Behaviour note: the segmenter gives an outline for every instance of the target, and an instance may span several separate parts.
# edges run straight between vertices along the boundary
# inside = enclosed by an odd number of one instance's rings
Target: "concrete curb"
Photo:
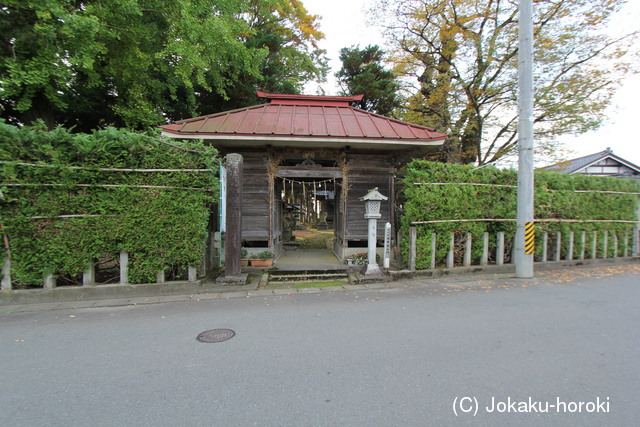
[[[237,285],[219,285],[212,281],[201,279],[194,282],[179,281],[163,283],[143,284],[122,284],[70,287],[58,287],[50,289],[0,291],[0,306],[13,305],[35,304],[42,303],[48,304],[62,302],[97,301],[111,299],[154,298],[162,296],[185,295],[195,295],[217,293],[228,293],[238,291],[256,290],[262,276],[255,274],[249,274],[249,284]]]
[[[408,270],[390,271],[389,274],[393,280],[407,280],[419,278],[431,277],[435,278],[439,277],[482,274],[515,274],[515,264],[505,264],[500,266],[496,265],[461,267],[451,269],[419,270],[412,271]],[[640,262],[640,257],[628,257],[626,258],[617,258],[597,259],[562,261],[552,261],[541,263],[534,263],[534,272],[554,270],[566,267],[615,265]]]
[[[389,279],[385,282],[360,283],[355,285],[333,286],[322,288],[304,288],[256,289],[265,280],[261,274],[253,274],[248,285],[220,286],[210,281],[200,280],[196,282],[173,282],[161,284],[126,285],[101,285],[89,287],[62,287],[49,290],[21,290],[0,292],[0,313],[8,313],[64,309],[136,305],[221,299],[293,295],[302,294],[390,289],[405,286],[409,283],[427,278],[440,279],[446,282],[448,277],[464,281],[466,275],[469,281],[476,280],[477,276],[507,276],[514,274],[515,269],[513,265],[496,266],[492,265],[442,270],[422,270],[412,271],[404,270],[389,272]],[[572,267],[590,267],[640,263],[640,257],[635,258],[622,258],[587,260],[561,261],[535,264],[535,271],[546,271]]]

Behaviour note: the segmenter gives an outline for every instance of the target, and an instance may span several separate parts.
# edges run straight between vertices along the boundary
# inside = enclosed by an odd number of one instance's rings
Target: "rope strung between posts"
[[[288,181],[293,184],[293,183],[303,185],[308,185],[309,183],[309,181],[299,181],[290,179],[286,178],[288,179],[284,179],[285,184]],[[335,182],[335,178],[332,178],[321,181],[314,181],[314,183],[317,182],[320,184],[328,182]]]
[[[492,184],[482,183],[425,183],[414,182],[413,185],[448,185],[471,186],[487,186],[500,187],[517,188],[517,185]],[[640,195],[640,192],[621,192],[601,190],[562,190],[546,189],[546,191],[551,192],[562,192],[564,191],[580,193],[593,193],[616,194],[623,194]]]
[[[35,187],[39,186],[46,187],[67,187],[71,186],[82,187],[94,187],[117,188],[136,188],[159,189],[176,189],[185,190],[204,191],[211,192],[212,190],[208,188],[181,187],[171,186],[140,185],[111,184],[56,184],[34,183],[4,183],[1,185],[8,187],[33,186]]]
[[[20,162],[0,161],[0,164],[11,164],[23,166],[47,168],[60,168],[76,170],[93,170],[102,171],[125,172],[213,172],[213,169],[144,169],[122,168],[96,168],[73,166],[42,164],[24,163]]]
[[[516,222],[518,219],[457,219],[453,220],[443,220],[421,221],[412,221],[411,224],[416,225],[425,224],[457,222]],[[595,222],[593,223],[602,222],[625,223],[640,223],[640,221],[618,220],[595,220],[573,219],[562,219],[552,218],[550,219],[534,219],[534,222]]]

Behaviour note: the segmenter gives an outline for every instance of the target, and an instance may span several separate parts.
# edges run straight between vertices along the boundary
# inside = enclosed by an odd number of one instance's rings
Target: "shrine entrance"
[[[341,213],[339,196],[342,184],[342,170],[331,165],[325,166],[317,163],[310,159],[306,159],[293,166],[284,165],[279,168],[274,183],[274,194],[276,201],[276,221],[281,223],[282,236],[283,262],[291,262],[291,257],[287,251],[314,251],[313,258],[324,264],[333,262],[338,263],[338,259],[333,254],[333,247],[335,239],[336,225],[341,222],[338,217]],[[307,259],[299,252],[295,258]]]
[[[182,120],[161,127],[165,136],[178,139],[203,139],[217,149],[220,155],[239,154],[243,159],[241,225],[242,248],[254,254],[270,251],[278,259],[290,245],[305,237],[325,243],[325,254],[333,253],[341,263],[367,249],[369,232],[363,204],[359,199],[375,187],[389,199],[382,202],[376,235],[382,240],[385,222],[391,223],[391,246],[396,245],[395,172],[414,158],[420,158],[442,146],[447,136],[426,127],[375,114],[352,107],[353,103],[362,99],[364,95],[346,96],[321,96],[265,93],[258,91],[256,95],[267,100],[264,104]],[[296,232],[313,232],[313,236],[294,236]]]

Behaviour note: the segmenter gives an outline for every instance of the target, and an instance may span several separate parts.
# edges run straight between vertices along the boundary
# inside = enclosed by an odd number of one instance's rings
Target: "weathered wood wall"
[[[242,231],[242,236],[243,240],[269,241],[269,212],[270,206],[269,201],[270,191],[266,165],[263,159],[263,155],[259,153],[244,152],[244,173],[243,177],[244,181],[244,195],[242,211],[243,218]]]
[[[348,181],[349,189],[347,201],[347,207],[345,240],[367,240],[368,236],[367,227],[368,221],[364,218],[365,210],[365,203],[358,198],[365,196],[372,189],[377,187],[379,192],[390,199],[381,202],[381,217],[377,223],[378,236],[381,240],[384,235],[384,226],[386,222],[392,222],[392,210],[393,174],[390,172],[375,172],[356,171],[348,173]]]
[[[364,203],[358,199],[377,186],[381,193],[390,198],[381,204],[381,217],[378,221],[378,236],[381,241],[384,236],[384,226],[387,221],[394,225],[394,174],[393,159],[391,155],[372,152],[347,153],[348,163],[345,168],[332,166],[322,167],[281,166],[271,187],[268,170],[269,155],[265,148],[241,150],[237,151],[244,157],[244,185],[242,239],[254,247],[263,247],[272,251],[277,256],[282,250],[282,177],[305,179],[315,178],[322,179],[336,179],[334,224],[335,236],[334,250],[340,259],[346,256],[350,241],[367,241],[367,221],[364,217]],[[333,158],[329,155],[315,160],[324,160],[337,162],[339,158]]]

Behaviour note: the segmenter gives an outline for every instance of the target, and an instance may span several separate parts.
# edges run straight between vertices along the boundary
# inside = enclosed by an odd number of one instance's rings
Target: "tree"
[[[517,64],[518,42],[517,2],[501,0],[378,0],[377,17],[395,48],[396,72],[413,82],[406,119],[425,124],[449,135],[441,159],[450,162],[487,164],[514,152],[517,144]],[[535,129],[538,153],[549,154],[555,149],[553,137],[568,133],[578,134],[597,128],[603,120],[603,114],[620,79],[630,69],[628,49],[633,43],[635,33],[613,39],[602,32],[613,13],[620,9],[622,2],[618,0],[536,0],[534,9],[535,57]]]
[[[265,62],[271,53],[268,45],[254,41],[260,35],[255,23],[254,7],[259,4],[263,19],[273,23],[271,30],[278,31],[283,44],[287,42],[286,36],[291,34],[291,49],[297,52],[309,41],[323,36],[316,29],[315,17],[307,15],[297,0],[123,0],[6,0],[0,10],[0,116],[15,124],[30,123],[43,118],[49,127],[62,124],[84,131],[109,125],[142,129],[155,126],[163,122],[210,112],[217,106],[242,97],[243,82],[249,82],[252,94],[264,78]],[[277,81],[299,83],[296,78],[309,78],[310,74],[285,76],[284,71]],[[281,28],[270,18],[278,16]],[[269,3],[274,7],[261,7]]]
[[[198,90],[198,100],[206,114],[254,105],[259,102],[255,89],[273,93],[300,93],[305,83],[312,81],[325,81],[328,68],[324,50],[319,49],[317,42],[325,36],[318,29],[318,16],[309,14],[299,0],[251,0],[246,11],[241,17],[246,20],[251,31],[244,42],[246,46],[253,49],[264,49],[268,52],[259,66],[259,76],[242,73],[232,83],[233,89],[229,90],[226,98],[214,93]],[[175,119],[184,118],[184,115],[176,114]]]
[[[383,65],[384,53],[378,45],[370,45],[361,50],[358,45],[341,49],[339,58],[342,62],[342,67],[336,74],[342,95],[364,95],[361,101],[356,102],[356,107],[382,115],[388,115],[400,106],[400,99],[398,95],[400,85],[397,81],[397,76],[391,71],[385,69]]]

